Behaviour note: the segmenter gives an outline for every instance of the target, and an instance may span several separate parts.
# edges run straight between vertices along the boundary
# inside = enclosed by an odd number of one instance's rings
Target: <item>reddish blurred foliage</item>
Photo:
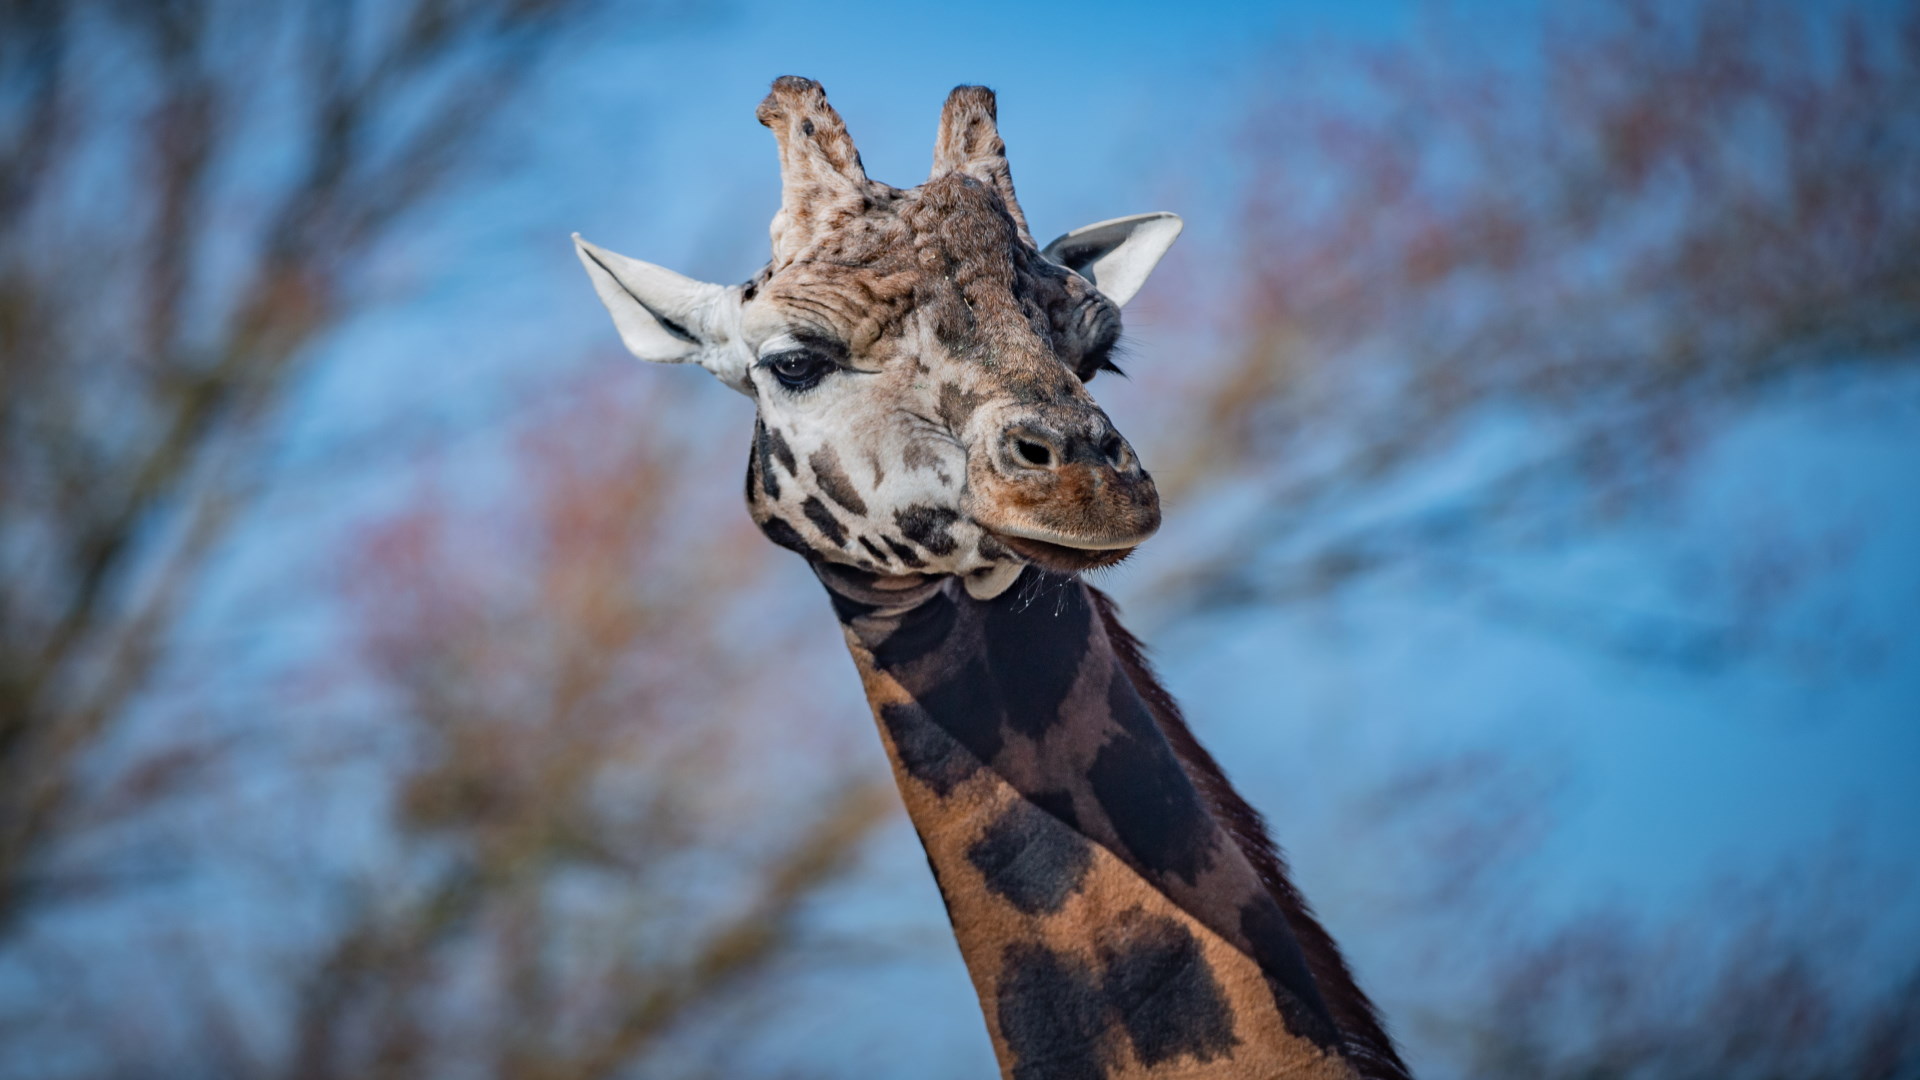
[[[467,511],[433,496],[372,527],[346,581],[356,597],[365,655],[396,710],[388,719],[418,740],[400,774],[395,823],[412,854],[371,874],[344,931],[303,998],[296,1076],[417,1075],[467,1067],[495,1076],[584,1078],[625,1074],[691,1013],[743,987],[802,941],[798,919],[810,898],[849,869],[862,841],[895,802],[884,775],[869,769],[842,776],[808,700],[775,689],[807,684],[822,650],[781,629],[791,599],[764,588],[760,572],[776,553],[739,513],[714,513],[694,488],[734,468],[685,431],[685,407],[667,390],[632,406],[617,391],[639,374],[624,367],[522,437],[502,483]],[[756,628],[751,651],[728,636],[744,619]]]
[[[1849,611],[1809,611],[1809,600],[1861,595],[1850,560],[1873,521],[1818,520],[1789,492],[1770,493],[1704,530],[1695,479],[1713,444],[1748,415],[1883,379],[1920,356],[1920,3],[1814,6],[1775,0],[1549,5],[1535,47],[1507,26],[1492,47],[1479,11],[1415,44],[1322,56],[1260,83],[1240,141],[1232,258],[1196,270],[1195,314],[1229,343],[1218,363],[1195,363],[1173,431],[1188,433],[1154,469],[1171,498],[1219,497],[1234,522],[1153,585],[1156,603],[1180,619],[1312,601],[1384,573],[1433,584],[1437,598],[1591,649],[1705,672],[1738,661],[1842,669],[1874,644]],[[1920,972],[1898,887],[1733,889],[1702,908],[1593,907],[1559,924],[1530,876],[1568,777],[1500,748],[1414,763],[1342,820],[1365,834],[1342,845],[1344,872],[1389,896],[1409,954],[1442,975],[1430,1000],[1377,991],[1440,1074],[1480,1077],[1909,1077],[1920,1066]],[[1574,575],[1538,575],[1558,554],[1625,533],[1635,562],[1586,596]],[[1815,858],[1790,856],[1783,874],[1799,883],[1828,875]]]
[[[280,636],[247,625],[245,604],[209,630],[202,608],[245,552],[297,566],[354,512],[292,527],[263,509],[278,450],[298,423],[293,392],[329,336],[369,308],[364,278],[414,214],[474,180],[481,153],[545,53],[597,13],[590,0],[408,0],[398,3],[27,0],[0,4],[0,952],[0,1071],[52,1075],[412,1076],[473,1066],[516,1078],[616,1074],[786,953],[804,902],[839,875],[892,802],[879,772],[851,783],[784,688],[806,682],[831,639],[787,640],[784,595],[766,585],[766,544],[682,479],[738,473],[684,436],[685,402],[634,406],[614,379],[576,388],[562,414],[513,413],[532,433],[512,452],[478,438],[462,450],[508,457],[505,469],[447,469],[440,496],[374,522],[334,557],[341,577],[265,585]],[[403,431],[377,470],[355,461],[366,490],[407,483]],[[621,18],[666,24],[667,5],[625,3]],[[750,618],[766,656],[728,645]]]
[[[1537,47],[1492,53],[1437,23],[1432,40],[1291,67],[1286,81],[1260,90],[1238,148],[1246,158],[1237,260],[1227,262],[1203,318],[1237,324],[1231,358],[1192,379],[1193,411],[1179,429],[1210,432],[1155,471],[1171,489],[1227,484],[1257,492],[1261,507],[1208,558],[1161,584],[1168,603],[1189,611],[1307,596],[1387,567],[1419,563],[1477,575],[1499,553],[1584,532],[1672,495],[1705,444],[1758,395],[1804,373],[1872,373],[1920,355],[1920,21],[1920,5],[1810,7],[1777,0],[1695,0],[1551,8]],[[1718,659],[1737,651],[1739,627],[1673,646],[1681,657]],[[1439,497],[1397,495],[1440,475]]]
[[[585,1],[426,0],[389,6],[376,25],[329,1],[255,5],[193,0],[141,3],[26,0],[0,5],[0,572],[0,937],[44,899],[67,893],[59,853],[82,840],[96,815],[88,764],[136,706],[199,590],[207,561],[256,497],[288,390],[327,331],[352,317],[363,302],[350,285],[406,214],[450,188],[543,49],[585,14]],[[271,125],[273,163],[261,165],[260,125]]]

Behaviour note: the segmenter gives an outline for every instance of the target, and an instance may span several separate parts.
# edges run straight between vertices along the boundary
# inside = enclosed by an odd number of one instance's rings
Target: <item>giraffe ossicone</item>
[[[802,554],[830,593],[910,815],[928,854],[1004,1074],[1018,1079],[1274,1076],[1399,1080],[1407,1071],[1334,945],[1293,888],[1263,825],[1192,736],[1107,599],[1078,580],[1078,572],[1116,563],[1158,529],[1161,506],[1151,477],[1086,388],[1112,361],[1122,305],[1137,293],[1182,227],[1174,214],[1145,214],[1086,225],[1039,247],[1016,200],[990,90],[957,87],[942,110],[930,178],[906,190],[868,179],[845,125],[812,80],[781,77],[756,113],[778,142],[783,195],[770,229],[772,260],[744,285],[707,284],[574,238],[579,256],[628,349],[643,360],[697,364],[756,402],[746,488],[750,514],[771,541]]]

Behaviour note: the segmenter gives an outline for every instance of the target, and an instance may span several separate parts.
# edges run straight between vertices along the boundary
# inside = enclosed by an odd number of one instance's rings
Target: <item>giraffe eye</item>
[[[805,391],[818,384],[835,365],[833,361],[815,352],[802,349],[783,351],[762,360],[763,365],[770,369],[776,379],[787,389],[793,391]]]

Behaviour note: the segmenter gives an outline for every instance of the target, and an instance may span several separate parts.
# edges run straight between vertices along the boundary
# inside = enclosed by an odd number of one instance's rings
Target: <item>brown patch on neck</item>
[[[1277,921],[1282,916],[1206,811],[1117,664],[1083,586],[1073,579],[1030,580],[1026,597],[976,602],[950,588],[907,611],[836,603],[903,796],[944,899],[1005,1076],[1138,1080],[1285,1076],[1308,1080],[1358,1080],[1324,1011],[1306,1016],[1303,1001],[1276,992],[1274,973],[1232,926],[1197,914],[1193,902],[1204,896],[1256,897]],[[1155,759],[1149,771],[1119,760],[1144,753]]]
[[[1370,999],[1358,986],[1339,949],[1290,880],[1284,860],[1268,835],[1263,817],[1236,792],[1210,753],[1192,735],[1176,702],[1157,679],[1139,641],[1119,622],[1117,606],[1104,592],[1087,587],[1115,654],[1191,779],[1207,801],[1219,823],[1239,847],[1285,915],[1346,1044],[1347,1055],[1366,1080],[1410,1080],[1410,1074]]]

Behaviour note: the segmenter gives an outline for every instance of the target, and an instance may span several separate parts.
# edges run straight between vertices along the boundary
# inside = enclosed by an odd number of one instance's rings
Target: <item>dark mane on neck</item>
[[[1195,739],[1171,695],[1161,686],[1138,640],[1119,622],[1117,607],[1104,593],[1087,587],[1116,654],[1193,783],[1199,789],[1222,827],[1233,837],[1284,914],[1305,955],[1310,970],[1342,1034],[1347,1057],[1366,1080],[1411,1080],[1371,1001],[1356,984],[1338,948],[1289,879],[1284,859],[1269,838],[1263,817],[1233,789],[1213,757]]]

